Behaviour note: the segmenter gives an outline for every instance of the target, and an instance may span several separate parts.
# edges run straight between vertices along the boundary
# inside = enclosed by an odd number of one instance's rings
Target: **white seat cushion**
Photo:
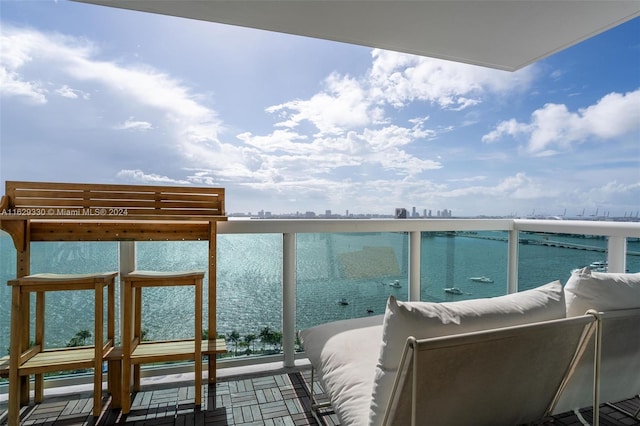
[[[342,425],[366,425],[368,421],[375,369],[378,358],[382,333],[383,314],[369,317],[338,321],[324,324],[301,331],[300,336],[305,352],[311,363],[317,370],[320,379],[332,403],[333,408]]]
[[[419,302],[399,302],[393,297],[389,297],[384,319],[381,350],[377,366],[370,413],[370,425],[380,425],[389,399],[407,337],[412,336],[418,339],[422,339],[536,322],[565,317],[565,305],[563,289],[560,281],[555,281],[534,289],[499,297],[441,303]]]

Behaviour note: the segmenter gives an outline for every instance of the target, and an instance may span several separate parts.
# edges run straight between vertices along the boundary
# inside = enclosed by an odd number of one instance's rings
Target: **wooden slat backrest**
[[[158,220],[175,218],[182,219],[198,219],[225,216],[224,205],[224,188],[164,186],[123,185],[6,181],[6,195],[9,201],[8,210],[14,214],[40,219],[57,218],[69,218],[75,216],[93,216],[100,219],[153,219]]]

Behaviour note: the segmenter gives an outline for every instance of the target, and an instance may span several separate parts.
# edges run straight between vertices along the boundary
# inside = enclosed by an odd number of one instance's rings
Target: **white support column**
[[[507,293],[510,294],[518,291],[518,268],[519,256],[518,252],[519,246],[519,230],[510,230],[508,237],[508,254],[507,277]]]
[[[282,336],[282,343],[284,358],[283,363],[285,367],[294,367],[295,363],[296,303],[296,234],[292,233],[285,233],[283,236],[283,272],[282,279],[283,283],[282,302],[282,325],[283,329]]]
[[[411,231],[409,234],[409,280],[408,297],[410,301],[420,301],[420,292],[421,288],[420,277],[421,272],[420,268],[421,252],[421,231]]]
[[[610,236],[608,239],[608,254],[607,258],[608,268],[608,272],[624,273],[626,270],[626,257],[627,241],[625,237],[616,237]]]

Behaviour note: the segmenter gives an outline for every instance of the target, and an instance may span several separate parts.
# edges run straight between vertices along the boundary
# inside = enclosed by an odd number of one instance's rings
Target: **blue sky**
[[[1,0],[0,5],[0,180],[50,181],[225,186],[229,213],[265,210],[275,213],[314,211],[392,214],[396,207],[436,210],[449,209],[457,216],[531,214],[576,216],[582,214],[636,215],[640,208],[640,22],[638,18],[514,73],[321,40],[69,2]]]

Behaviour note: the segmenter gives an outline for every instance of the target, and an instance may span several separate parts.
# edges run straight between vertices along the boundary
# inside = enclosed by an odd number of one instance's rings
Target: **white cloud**
[[[75,99],[79,98],[75,91],[65,84],[64,86],[63,86],[56,90],[56,93],[63,97],[71,99]]]
[[[116,129],[123,130],[139,130],[144,131],[154,129],[151,123],[144,121],[135,120],[133,117],[131,117],[123,123],[116,126]]]
[[[518,137],[522,135],[528,136],[527,153],[538,156],[547,156],[569,149],[576,143],[580,143],[592,138],[600,140],[609,140],[640,131],[640,89],[626,94],[611,93],[603,97],[595,104],[572,113],[564,104],[547,104],[542,108],[532,112],[530,123],[521,123],[513,119],[499,123],[496,129],[483,136],[482,140],[486,142],[494,142],[505,136]]]
[[[419,140],[434,137],[436,133],[423,127],[424,120],[416,120],[411,128],[393,125],[377,128],[365,128],[360,132],[353,130],[343,135],[327,135],[310,138],[289,130],[278,129],[268,135],[259,136],[246,132],[236,137],[252,148],[251,152],[261,158],[258,167],[253,170],[254,176],[259,175],[271,182],[276,175],[278,181],[298,181],[306,176],[315,176],[345,167],[369,168],[380,167],[384,170],[399,172],[403,175],[412,175],[428,170],[437,169],[443,166],[437,161],[418,158],[408,153],[402,148]]]
[[[601,139],[613,139],[635,131],[640,131],[640,90],[624,94],[616,93],[610,93],[599,100],[597,104],[580,111],[584,126],[588,132]]]
[[[46,69],[47,73],[35,73],[35,75],[45,75],[51,78],[66,79],[73,78],[76,83],[82,82],[100,84],[103,91],[120,99],[119,107],[123,109],[145,108],[160,113],[172,132],[178,146],[184,150],[188,158],[195,145],[210,142],[216,142],[222,125],[215,111],[203,104],[201,98],[182,82],[148,66],[123,65],[116,62],[98,59],[99,52],[96,46],[86,40],[53,33],[46,33],[3,25],[2,32],[2,66],[0,76],[2,80],[3,94],[28,96],[33,102],[46,103],[44,83],[37,79],[29,80],[29,75],[34,74],[33,69]],[[85,92],[72,89],[66,83],[56,93],[69,98]],[[139,128],[146,127],[144,123],[130,123]]]
[[[485,186],[468,186],[449,190],[445,190],[438,194],[440,197],[448,198],[488,196],[493,197],[519,199],[534,199],[536,198],[550,196],[554,189],[545,187],[528,176],[525,173],[521,172],[511,176],[506,177],[496,184],[489,184]]]
[[[39,76],[48,74],[40,72],[40,67],[47,69],[52,69],[74,57],[90,55],[94,47],[85,40],[76,39],[58,34],[45,34],[34,30],[17,28],[3,23],[0,39],[0,80],[3,88],[2,93],[7,96],[23,96],[36,103],[43,104],[47,102],[46,97],[47,91],[44,87],[49,83]],[[37,74],[39,78],[28,78],[32,74]]]
[[[6,69],[5,67],[0,66],[0,87],[2,96],[11,96],[24,97],[34,104],[47,104],[46,91],[39,82],[30,82],[22,80],[19,74]],[[5,43],[0,40],[0,44]]]
[[[63,97],[70,99],[76,99],[81,98],[85,100],[91,99],[89,94],[77,89],[73,89],[67,85],[64,85],[58,89],[56,89],[55,93]]]
[[[511,73],[465,64],[375,49],[372,51],[373,63],[370,74],[372,97],[378,101],[400,108],[414,101],[425,101],[435,104],[444,109],[462,110],[481,103],[484,95],[491,92],[501,93],[513,90],[526,90],[536,73],[535,67],[528,67],[515,73]]]
[[[390,119],[384,107],[401,109],[414,102],[428,102],[442,109],[461,111],[480,104],[484,96],[491,93],[505,93],[511,90],[525,91],[535,74],[535,67],[529,67],[516,73],[509,73],[465,64],[374,49],[371,67],[365,75],[355,77],[334,72],[325,79],[323,90],[305,100],[299,99],[268,107],[265,111],[276,114],[281,120],[275,126],[294,129],[306,121],[318,128],[318,135],[339,135],[351,130],[388,123]]]
[[[482,137],[482,141],[488,143],[495,142],[502,138],[503,135],[510,135],[516,137],[521,134],[525,134],[530,132],[530,125],[525,124],[517,122],[514,118],[506,121],[499,123],[495,130],[492,131]]]
[[[319,131],[321,135],[328,134],[342,134],[347,129],[362,127],[375,122],[380,114],[370,103],[366,98],[367,94],[361,83],[347,76],[343,77],[333,72],[325,81],[326,89],[307,100],[296,100],[267,108],[267,112],[279,112],[286,120],[275,124],[280,127],[294,128],[305,120],[311,122]]]
[[[482,181],[487,179],[487,176],[481,175],[477,176],[462,178],[448,179],[449,182],[471,182]]]
[[[268,135],[262,136],[255,136],[248,132],[242,133],[236,136],[240,140],[247,144],[255,147],[264,152],[274,152],[283,151],[291,153],[295,153],[304,154],[313,149],[311,144],[304,143],[309,139],[305,136],[289,130],[282,130],[278,129]]]
[[[133,170],[125,170],[118,171],[117,177],[128,181],[133,181],[141,183],[154,184],[187,184],[191,183],[187,180],[178,180],[170,178],[166,176],[161,175],[152,173],[146,173],[139,169]]]

